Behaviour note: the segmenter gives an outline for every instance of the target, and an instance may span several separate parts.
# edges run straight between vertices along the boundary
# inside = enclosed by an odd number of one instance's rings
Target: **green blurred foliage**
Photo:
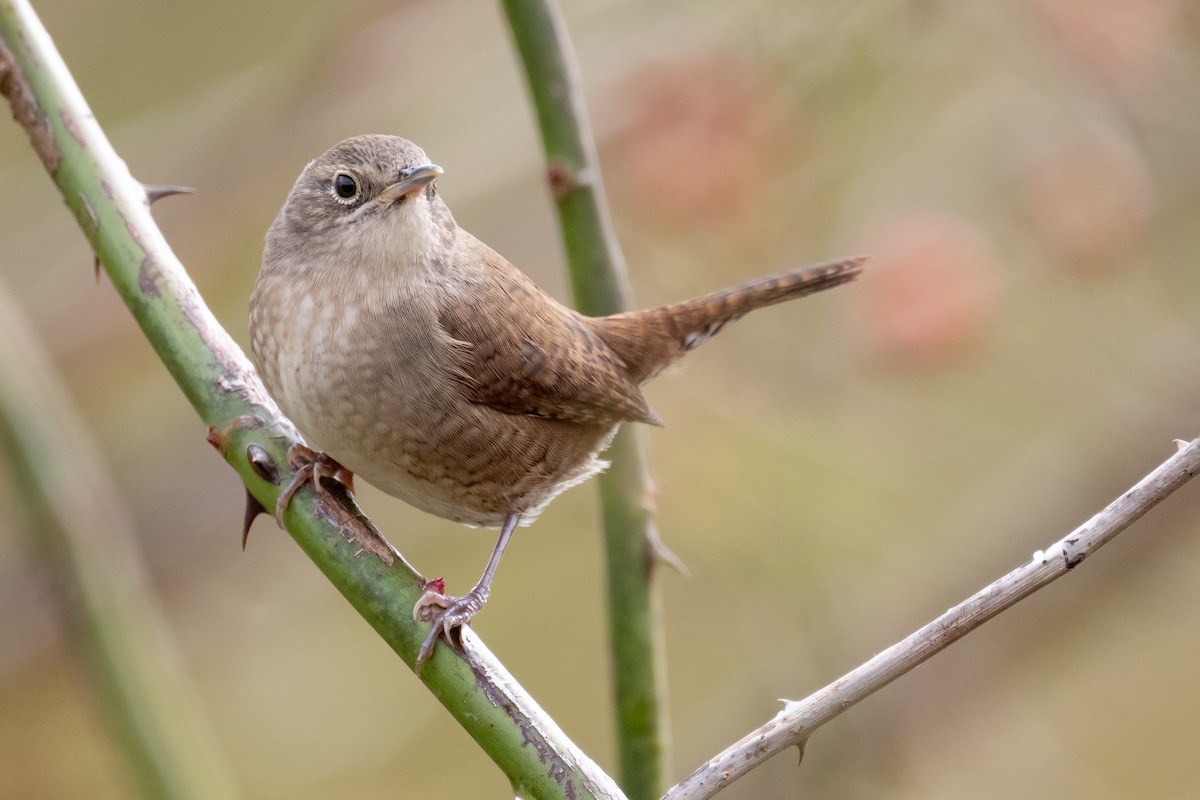
[[[1198,6],[1179,0],[815,4],[703,2],[567,3],[618,228],[641,305],[668,302],[799,263],[869,251],[873,269],[856,285],[741,321],[648,391],[667,428],[650,432],[662,534],[693,573],[662,575],[674,778],[775,713],[778,698],[807,695],[1067,532],[1171,454],[1171,439],[1195,437],[1200,337],[1200,138]],[[497,8],[481,3],[54,3],[37,6],[108,135],[142,181],[194,185],[195,196],[163,200],[154,213],[216,313],[240,342],[264,232],[305,161],[351,134],[386,131],[415,139],[447,172],[438,186],[462,224],[564,298],[562,262],[526,92]],[[247,797],[508,796],[503,778],[282,534],[260,520],[244,554],[238,548],[241,489],[105,281],[93,282],[90,253],[15,125],[0,125],[0,269],[45,336],[130,505],[166,611]],[[779,758],[722,796],[1069,797],[1191,796],[1200,791],[1199,724],[1200,518],[1194,486],[1181,491],[1082,569],[831,724],[810,743],[803,767]],[[605,767],[613,764],[595,496],[585,486],[567,493],[514,542],[477,630],[561,726]],[[59,621],[54,583],[18,534],[18,499],[0,486],[0,765],[0,797],[125,797],[129,786]],[[364,487],[360,501],[417,568],[466,588],[482,568],[492,537],[434,519]]]

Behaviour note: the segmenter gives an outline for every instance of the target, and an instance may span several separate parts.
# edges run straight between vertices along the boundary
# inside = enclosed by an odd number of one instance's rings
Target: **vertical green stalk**
[[[629,302],[625,268],[608,213],[595,147],[585,107],[575,57],[558,8],[549,0],[502,0],[506,15],[522,60],[535,107],[566,251],[575,302],[581,313],[603,315],[627,310]],[[656,650],[658,600],[652,581],[657,539],[651,518],[651,482],[642,431],[628,426],[619,432],[609,452],[613,466],[599,478],[606,541],[611,647],[613,654],[621,785],[631,799],[643,800],[661,795],[664,736],[660,728],[661,705]]]

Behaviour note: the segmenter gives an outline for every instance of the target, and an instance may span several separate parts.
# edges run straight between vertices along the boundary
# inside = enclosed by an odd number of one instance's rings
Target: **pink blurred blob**
[[[1078,273],[1093,273],[1110,268],[1131,252],[1143,237],[1153,206],[1153,190],[1148,170],[1137,151],[1112,135],[1088,134],[1048,154],[1033,164],[1028,173],[1028,189],[1035,228],[1058,263]]]
[[[613,166],[620,185],[637,187],[630,200],[643,202],[654,220],[672,224],[707,223],[736,214],[751,206],[760,183],[771,175],[788,127],[784,102],[753,63],[726,51],[696,53],[644,66],[628,77],[617,90],[620,108],[612,111],[620,121],[618,130],[610,140]]]
[[[999,293],[993,249],[975,227],[960,219],[930,212],[897,217],[884,221],[873,234],[866,237],[872,258],[856,292],[858,321],[869,349],[881,360],[900,366],[936,367],[948,364],[981,343],[995,314]]]
[[[1176,0],[1032,0],[1034,7],[1068,57],[1094,74],[1111,82],[1125,82],[1140,75],[1153,66],[1167,49],[1180,17],[1180,3]]]

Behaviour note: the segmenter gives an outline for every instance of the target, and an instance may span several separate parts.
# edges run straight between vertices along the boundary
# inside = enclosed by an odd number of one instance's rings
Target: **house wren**
[[[370,135],[346,139],[306,166],[267,234],[262,266],[249,305],[253,357],[271,394],[324,459],[425,511],[469,525],[501,528],[500,538],[476,587],[460,598],[427,591],[413,615],[434,625],[419,654],[418,666],[429,656],[438,638],[469,622],[485,603],[496,566],[517,523],[529,524],[556,495],[606,467],[598,457],[622,422],[661,423],[639,388],[677,359],[749,311],[835,286],[857,276],[863,259],[850,259],[761,278],[693,300],[650,310],[589,318],[559,303],[506,260],[459,226],[434,186],[442,171],[414,144],[396,136]],[[299,482],[295,481],[281,495],[281,514]]]

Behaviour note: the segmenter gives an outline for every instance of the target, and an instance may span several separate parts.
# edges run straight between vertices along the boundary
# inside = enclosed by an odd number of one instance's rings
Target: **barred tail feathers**
[[[632,379],[641,385],[683,355],[718,333],[727,325],[753,310],[801,297],[845,283],[858,276],[866,257],[857,257],[833,261],[759,278],[691,300],[653,309],[625,313],[588,320],[596,332],[625,363]]]

